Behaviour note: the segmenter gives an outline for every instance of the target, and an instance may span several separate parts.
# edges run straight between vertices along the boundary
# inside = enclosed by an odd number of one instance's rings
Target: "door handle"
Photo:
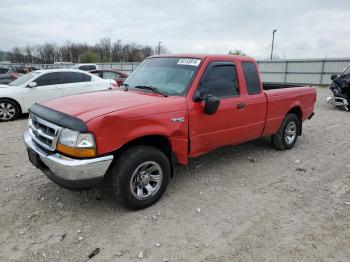
[[[244,103],[240,103],[238,104],[237,105],[237,109],[242,110],[244,109],[246,105]]]

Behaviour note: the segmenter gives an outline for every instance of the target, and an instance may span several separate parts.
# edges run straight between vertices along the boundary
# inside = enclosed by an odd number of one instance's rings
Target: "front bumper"
[[[113,159],[112,155],[102,157],[87,159],[73,159],[57,153],[53,153],[45,151],[34,143],[28,131],[24,135],[24,141],[27,148],[29,157],[32,163],[38,168],[42,170],[47,177],[57,184],[65,188],[75,190],[82,190],[93,186],[99,183],[104,177]],[[33,156],[37,158],[33,161]]]

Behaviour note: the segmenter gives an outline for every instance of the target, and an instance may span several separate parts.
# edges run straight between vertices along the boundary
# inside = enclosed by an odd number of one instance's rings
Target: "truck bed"
[[[281,85],[275,85],[268,90],[264,90],[267,102],[266,126],[264,132],[265,135],[268,135],[276,133],[286,115],[291,108],[296,107],[300,108],[300,115],[303,121],[310,117],[314,109],[314,104],[316,100],[316,92],[314,87],[310,86],[303,86]]]
[[[282,83],[274,83],[264,82],[262,84],[263,86],[263,90],[270,90],[279,89],[288,88],[301,87],[304,85],[297,85]]]

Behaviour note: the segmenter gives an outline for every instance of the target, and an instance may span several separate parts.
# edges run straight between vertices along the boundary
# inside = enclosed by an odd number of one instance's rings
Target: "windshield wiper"
[[[168,95],[164,92],[160,90],[156,87],[143,85],[141,85],[133,87],[136,88],[145,90],[149,90],[153,91],[153,92],[161,95],[165,97],[168,97]]]

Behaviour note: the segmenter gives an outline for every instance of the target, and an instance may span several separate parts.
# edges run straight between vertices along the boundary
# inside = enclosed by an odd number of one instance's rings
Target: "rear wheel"
[[[272,145],[275,149],[282,150],[286,150],[290,149],[294,146],[297,141],[300,128],[300,120],[295,114],[289,113],[285,118],[277,134],[273,135],[272,134],[271,141]]]
[[[169,181],[170,175],[170,164],[168,159],[164,153],[158,149],[150,146],[141,145],[130,148],[121,155],[113,165],[110,173],[108,177],[110,183],[114,194],[122,205],[130,209],[143,209],[157,202],[165,191]]]
[[[17,119],[20,113],[20,109],[18,105],[14,102],[12,100],[6,99],[0,99],[0,121],[11,121]]]

